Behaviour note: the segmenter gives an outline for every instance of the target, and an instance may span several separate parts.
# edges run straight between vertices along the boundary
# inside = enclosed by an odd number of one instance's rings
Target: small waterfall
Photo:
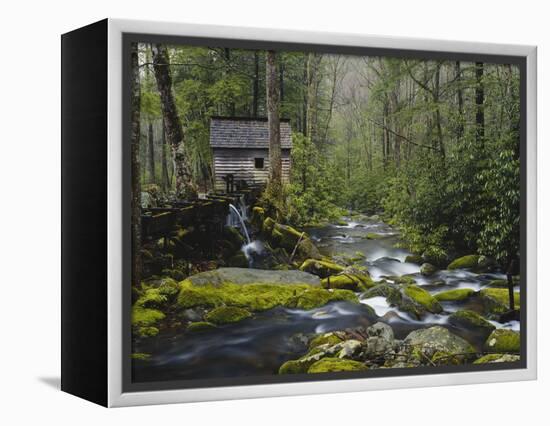
[[[250,244],[251,242],[245,222],[239,211],[233,204],[229,204],[229,205],[231,212],[235,214],[239,220],[240,226],[244,235],[246,238],[247,244]],[[233,221],[230,219],[228,224],[231,225]]]

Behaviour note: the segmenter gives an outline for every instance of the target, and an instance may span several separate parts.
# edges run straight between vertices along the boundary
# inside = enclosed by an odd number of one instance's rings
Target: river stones
[[[468,288],[461,288],[459,289],[455,289],[441,292],[434,295],[437,300],[441,302],[452,301],[452,302],[457,301],[463,301],[476,294],[475,290]]]
[[[265,283],[268,284],[281,284],[286,285],[305,284],[320,287],[321,283],[319,278],[312,274],[306,272],[293,270],[288,271],[274,270],[265,270],[246,268],[222,268],[193,275],[186,279],[195,286],[210,285],[220,285],[228,282],[241,285]]]
[[[238,322],[244,319],[251,317],[252,315],[248,310],[234,306],[222,306],[212,310],[205,315],[205,321],[218,325],[233,323]]]
[[[441,352],[453,355],[464,354],[472,354],[476,351],[467,341],[453,334],[446,328],[439,326],[436,326],[425,329],[421,329],[413,331],[404,339],[404,343],[409,345],[422,352],[422,354],[430,359],[434,356],[436,352]]]
[[[490,352],[505,353],[520,353],[520,334],[514,331],[505,329],[498,329],[493,331],[487,339],[484,346],[485,350]]]
[[[392,327],[382,322],[378,322],[367,328],[367,335],[370,337],[380,337],[389,341],[394,340],[394,335]]]
[[[496,353],[492,354],[488,354],[481,357],[473,362],[473,364],[498,363],[509,362],[516,362],[520,360],[520,356],[511,354],[499,354]]]
[[[482,300],[485,312],[489,315],[497,316],[504,313],[508,312],[510,308],[509,303],[509,296],[508,289],[500,288],[484,288],[479,293]],[[519,292],[514,292],[514,301],[515,309],[520,309],[520,296]]]
[[[437,272],[437,268],[433,265],[429,263],[423,263],[420,268],[420,273],[424,276],[430,276],[436,273]]]
[[[351,371],[367,371],[368,367],[362,363],[356,361],[338,358],[323,358],[310,366],[307,372],[311,374],[320,373],[334,372]]]
[[[311,340],[309,344],[309,348],[312,349],[318,346],[325,345],[325,344],[334,345],[342,342],[343,340],[337,333],[331,332],[332,333],[327,333],[320,335],[317,336]]]
[[[449,323],[458,327],[472,330],[480,332],[485,334],[485,336],[489,335],[495,328],[495,326],[478,314],[470,310],[460,310],[455,312],[449,316]]]
[[[300,271],[304,271],[318,276],[322,278],[325,278],[331,275],[335,275],[339,273],[344,271],[344,267],[335,263],[329,261],[312,259],[306,259],[300,267]]]
[[[480,255],[467,255],[455,259],[448,265],[447,269],[451,270],[460,269],[473,269],[477,267]]]
[[[417,304],[422,306],[423,308],[432,313],[439,313],[443,310],[441,306],[437,300],[428,292],[420,287],[415,285],[408,285],[403,288],[403,293],[411,299]]]
[[[359,341],[354,339],[351,339],[341,343],[342,348],[338,354],[339,359],[340,358],[351,358],[356,354],[360,352],[362,346],[362,342]]]

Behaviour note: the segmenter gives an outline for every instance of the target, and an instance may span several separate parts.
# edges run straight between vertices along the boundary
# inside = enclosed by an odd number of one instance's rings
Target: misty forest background
[[[293,135],[291,182],[279,189],[280,194],[270,199],[280,220],[298,226],[333,220],[349,212],[380,213],[387,222],[399,228],[409,250],[435,257],[447,257],[449,253],[482,253],[496,258],[504,269],[519,254],[520,161],[519,153],[520,105],[519,71],[516,66],[441,60],[420,60],[291,52],[270,52],[273,68],[271,87],[277,89],[278,116],[291,119]],[[139,139],[139,151],[135,155],[140,164],[139,186],[157,185],[166,197],[175,196],[180,187],[188,185],[194,193],[212,190],[212,162],[209,141],[210,116],[266,117],[268,100],[266,60],[269,55],[264,51],[200,47],[166,46],[139,44],[134,50],[135,78],[139,80],[139,128],[133,128]],[[167,136],[166,112],[161,105],[167,86],[173,96],[172,114],[181,124],[178,136],[184,149],[174,147]],[[185,170],[177,172],[177,156],[185,157]]]

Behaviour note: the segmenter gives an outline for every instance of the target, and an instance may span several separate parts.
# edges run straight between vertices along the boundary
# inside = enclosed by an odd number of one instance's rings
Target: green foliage
[[[343,213],[343,209],[338,207],[338,195],[341,191],[341,173],[336,167],[325,159],[311,140],[300,133],[293,133],[292,166],[291,183],[287,190],[288,207],[287,212],[287,220],[298,225],[311,224],[338,219]]]

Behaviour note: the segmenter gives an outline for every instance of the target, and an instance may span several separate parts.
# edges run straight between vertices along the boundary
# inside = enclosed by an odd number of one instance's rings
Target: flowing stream
[[[391,324],[397,339],[402,339],[413,330],[438,325],[446,327],[467,340],[477,348],[481,348],[484,336],[477,336],[468,331],[451,326],[448,322],[448,315],[459,309],[469,309],[482,313],[482,307],[477,297],[464,302],[441,302],[445,312],[438,314],[430,314],[420,321],[389,305],[384,297],[361,299],[361,304],[338,302],[308,311],[279,308],[257,314],[253,318],[206,332],[166,334],[137,345],[137,351],[152,354],[150,361],[134,363],[134,381],[156,381],[180,379],[196,379],[275,374],[283,362],[300,357],[307,349],[307,335],[360,326],[368,326],[378,321]],[[442,270],[429,277],[421,276],[419,265],[405,262],[406,256],[412,253],[394,246],[399,240],[399,234],[386,224],[374,218],[357,221],[348,220],[346,226],[329,225],[306,230],[323,253],[335,256],[356,256],[360,251],[366,258],[358,263],[367,266],[373,279],[391,276],[411,275],[419,285],[432,294],[456,288],[471,288],[479,291],[492,280],[505,278],[504,274],[475,274],[465,270]],[[512,321],[505,324],[493,322],[496,327],[519,330],[519,322]],[[250,250],[252,244],[261,244],[258,240],[251,243],[244,222],[239,214]],[[365,305],[371,306],[376,311],[376,317],[371,315]]]

